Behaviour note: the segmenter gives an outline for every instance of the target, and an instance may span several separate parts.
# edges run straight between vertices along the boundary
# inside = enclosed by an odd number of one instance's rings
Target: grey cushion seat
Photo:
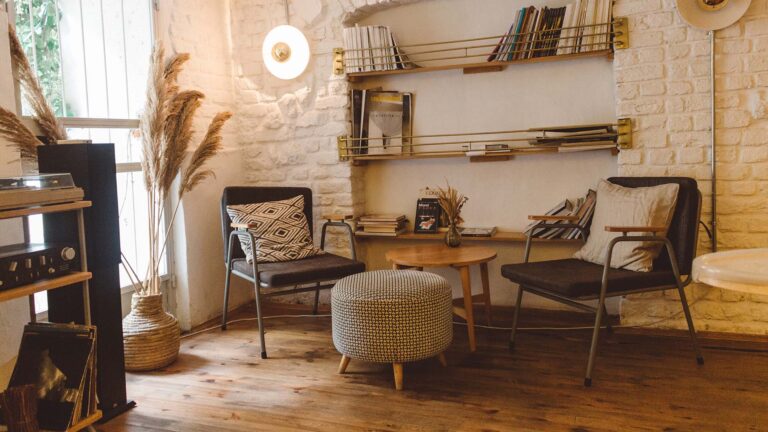
[[[576,259],[563,259],[557,260],[501,265],[501,275],[515,283],[534,289],[538,288],[553,292],[571,298],[594,298],[599,295],[602,281],[603,266]],[[610,268],[608,272],[608,293],[635,290],[664,285],[675,286],[675,278],[672,271],[662,269],[649,272],[639,272]]]
[[[448,348],[453,338],[451,288],[447,281],[439,275],[411,270],[381,270],[352,275],[337,282],[331,292],[332,328],[334,344],[339,352],[351,358],[365,361],[387,363],[400,363],[420,360],[436,356]]]
[[[322,280],[333,281],[349,275],[365,271],[365,263],[328,253],[288,262],[258,263],[260,281],[268,286],[275,287],[289,286]],[[253,267],[244,259],[244,258],[233,260],[233,270],[253,278]]]

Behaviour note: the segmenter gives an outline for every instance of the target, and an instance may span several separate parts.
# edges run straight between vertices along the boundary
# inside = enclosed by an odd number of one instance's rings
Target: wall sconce
[[[310,57],[310,53],[308,41],[302,32],[295,27],[286,24],[275,27],[266,36],[262,49],[262,54],[265,65],[271,74],[280,79],[287,80],[293,79],[302,74],[308,65]],[[288,2],[285,0],[285,8],[286,22],[289,22]]]

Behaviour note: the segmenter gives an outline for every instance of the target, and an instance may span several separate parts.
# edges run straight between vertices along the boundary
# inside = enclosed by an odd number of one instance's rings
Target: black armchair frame
[[[596,295],[583,296],[576,299],[563,296],[553,292],[526,285],[520,284],[516,299],[509,345],[510,350],[514,350],[516,332],[518,325],[523,293],[527,291],[542,297],[582,310],[595,314],[595,320],[584,382],[585,386],[589,387],[592,383],[592,374],[596,356],[599,337],[599,331],[607,314],[607,310],[605,304],[606,298],[647,292],[677,289],[679,294],[696,357],[697,363],[701,365],[704,361],[697,339],[694,325],[684,289],[692,281],[690,273],[685,279],[681,278],[678,259],[671,241],[666,237],[655,235],[629,235],[630,228],[626,228],[622,235],[612,239],[608,246],[604,260],[600,292]],[[665,285],[639,289],[608,292],[610,265],[615,247],[618,243],[640,241],[655,242],[662,243],[667,252],[676,283],[672,285]],[[561,223],[545,223],[528,231],[524,255],[524,262],[529,263],[533,235],[541,229],[558,228],[573,228],[580,231],[585,241],[589,234],[589,228],[577,224]],[[696,213],[696,221],[700,219],[701,205],[701,195],[697,190],[698,203]],[[592,307],[580,301],[598,300],[597,307]],[[612,331],[610,323],[606,323],[607,331]],[[694,244],[697,244],[698,238],[697,233],[694,237]]]
[[[254,285],[261,354],[262,359],[267,359],[261,301],[265,298],[295,294],[314,291],[313,315],[318,313],[319,295],[321,290],[332,288],[336,282],[325,279],[308,281],[300,285],[307,285],[314,284],[314,286],[284,285],[270,285],[265,283],[260,279],[259,266],[255,253],[251,265],[253,276],[233,268],[233,262],[235,258],[235,247],[239,247],[240,236],[246,237],[252,251],[256,252],[256,246],[258,238],[251,233],[246,226],[240,226],[229,222],[228,214],[222,209],[222,222],[224,227],[229,226],[233,230],[228,234],[227,251],[225,259],[226,271],[224,297],[221,326],[222,331],[227,330],[230,286],[232,274],[250,282]],[[352,227],[344,220],[334,220],[328,219],[323,224],[321,230],[321,241],[320,248],[325,251],[326,238],[329,227],[335,227],[344,228],[348,234],[351,253],[353,262],[357,260],[356,246]],[[281,290],[262,294],[261,288],[277,288]],[[279,288],[293,287],[287,290]],[[307,204],[311,207],[311,202]],[[309,221],[311,227],[311,218]]]

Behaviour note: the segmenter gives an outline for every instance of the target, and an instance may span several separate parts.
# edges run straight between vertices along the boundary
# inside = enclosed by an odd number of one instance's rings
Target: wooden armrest
[[[579,217],[575,215],[529,215],[528,218],[529,220],[540,221],[578,221]]]
[[[323,215],[322,218],[323,219],[333,222],[342,222],[346,220],[350,220],[354,219],[354,216],[350,214],[329,214],[327,215]]]
[[[257,224],[247,223],[231,223],[231,227],[235,229],[248,229],[255,228]]]
[[[612,232],[621,232],[625,233],[632,232],[651,232],[656,233],[665,231],[667,227],[657,226],[641,226],[637,227],[629,226],[605,226],[605,231]]]

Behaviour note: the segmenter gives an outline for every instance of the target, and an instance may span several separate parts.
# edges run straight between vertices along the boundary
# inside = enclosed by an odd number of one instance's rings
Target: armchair
[[[697,342],[695,331],[684,289],[691,281],[691,269],[698,239],[698,224],[701,208],[701,196],[695,180],[688,178],[656,177],[617,177],[608,179],[609,182],[625,187],[644,187],[675,183],[679,185],[677,201],[670,227],[638,227],[624,226],[584,227],[571,223],[558,223],[556,220],[568,220],[560,215],[555,220],[533,216],[532,220],[553,221],[542,228],[574,228],[581,231],[585,240],[591,229],[622,233],[609,242],[603,266],[572,258],[539,262],[529,262],[532,232],[529,232],[525,248],[524,263],[503,265],[501,269],[502,276],[519,285],[510,340],[510,349],[514,349],[515,339],[523,292],[527,292],[596,314],[584,383],[585,387],[591,385],[600,329],[606,314],[605,298],[643,292],[677,289],[679,294],[698,363],[703,365],[703,358]],[[638,272],[610,267],[614,247],[619,243],[636,241],[655,242],[661,243],[665,249],[655,258],[652,272]],[[593,307],[582,303],[586,300],[597,300],[597,306]],[[659,235],[667,229],[667,236]],[[683,280],[681,274],[687,275]]]
[[[349,217],[342,215],[333,215],[325,216],[326,222],[322,225],[321,242],[321,249],[325,249],[325,243],[328,226],[343,228],[348,232],[352,255],[351,259],[328,253],[294,261],[259,263],[255,256],[252,263],[248,263],[240,246],[238,236],[247,236],[253,251],[258,240],[249,230],[250,224],[232,223],[226,206],[282,200],[302,195],[304,199],[304,211],[311,233],[313,233],[312,200],[312,192],[309,188],[286,187],[226,187],[223,193],[221,203],[222,234],[224,242],[226,273],[222,320],[221,328],[226,331],[227,323],[230,282],[232,274],[253,283],[254,287],[262,358],[267,358],[261,304],[261,298],[315,291],[313,314],[317,313],[320,290],[332,288],[334,281],[353,274],[365,271],[365,263],[357,261],[353,232],[351,228],[346,222]],[[278,290],[265,293],[261,292],[264,288]]]

